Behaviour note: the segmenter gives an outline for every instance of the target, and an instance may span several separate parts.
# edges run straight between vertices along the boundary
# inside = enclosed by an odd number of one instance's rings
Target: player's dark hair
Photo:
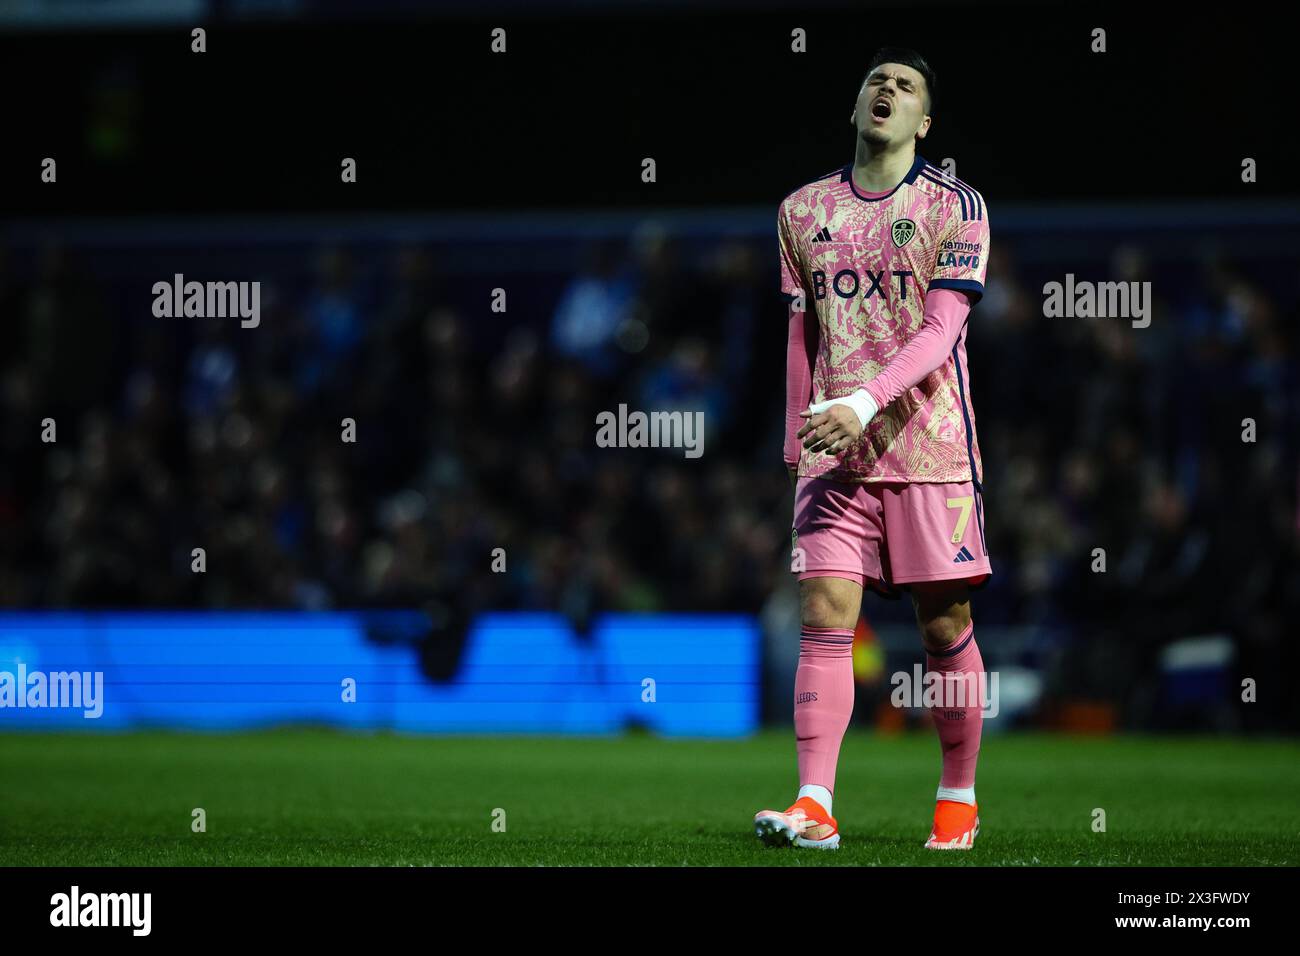
[[[915,69],[923,77],[926,87],[926,111],[930,116],[934,113],[937,79],[933,70],[924,58],[917,52],[909,48],[895,47],[882,47],[876,51],[871,59],[863,82],[876,68],[885,63],[897,63]]]

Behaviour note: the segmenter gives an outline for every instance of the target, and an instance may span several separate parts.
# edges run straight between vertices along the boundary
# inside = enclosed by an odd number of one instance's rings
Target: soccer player
[[[785,460],[795,482],[794,567],[799,576],[802,628],[794,707],[800,789],[791,808],[756,814],[755,831],[767,843],[834,849],[840,843],[832,802],[839,749],[853,709],[852,642],[865,586],[890,596],[910,590],[929,671],[938,671],[940,686],[977,686],[984,668],[973,632],[968,589],[987,580],[991,570],[984,539],[980,462],[965,351],[966,317],[982,294],[990,241],[987,210],[980,192],[926,162],[916,150],[931,128],[936,76],[919,53],[902,49],[882,49],[872,58],[851,117],[857,135],[854,161],[792,192],[780,205],[778,220],[782,291],[789,302]],[[941,745],[942,767],[928,848],[970,849],[979,830],[974,784],[981,729],[981,694],[945,694],[931,711]]]

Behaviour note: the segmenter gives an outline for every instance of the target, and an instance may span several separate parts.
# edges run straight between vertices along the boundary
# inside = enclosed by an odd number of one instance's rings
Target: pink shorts
[[[879,483],[847,484],[819,478],[800,477],[796,486],[792,568],[802,579],[821,576],[844,577],[888,594],[898,585],[920,582],[952,580],[979,586],[992,574],[983,531],[982,497],[970,481],[955,483]]]

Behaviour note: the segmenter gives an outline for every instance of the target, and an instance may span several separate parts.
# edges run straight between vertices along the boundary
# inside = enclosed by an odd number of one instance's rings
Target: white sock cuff
[[[830,791],[822,786],[814,785],[803,785],[799,789],[796,799],[805,797],[809,797],[814,800],[823,807],[827,814],[832,814],[832,795]]]
[[[947,788],[940,786],[937,792],[936,800],[947,800],[972,805],[976,805],[975,791],[974,787],[964,788]]]

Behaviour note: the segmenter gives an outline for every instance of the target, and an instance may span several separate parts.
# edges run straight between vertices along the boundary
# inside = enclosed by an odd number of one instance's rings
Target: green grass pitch
[[[397,737],[296,729],[244,734],[0,735],[0,865],[657,865],[790,866],[865,865],[1297,865],[1300,856],[1300,745],[1284,740],[1123,737],[1109,739],[1024,735],[986,736],[980,764],[981,837],[969,854],[923,851],[938,773],[938,744],[928,732],[883,738],[855,732],[844,742],[835,804],[844,843],[837,852],[763,848],[752,835],[751,817],[759,808],[786,806],[795,791],[794,748],[790,732],[769,732],[744,741],[672,741],[640,735],[611,739]],[[207,832],[191,833],[192,809],[206,810]],[[1095,808],[1106,813],[1106,832],[1093,832]],[[493,832],[494,811],[504,811],[505,832]]]

